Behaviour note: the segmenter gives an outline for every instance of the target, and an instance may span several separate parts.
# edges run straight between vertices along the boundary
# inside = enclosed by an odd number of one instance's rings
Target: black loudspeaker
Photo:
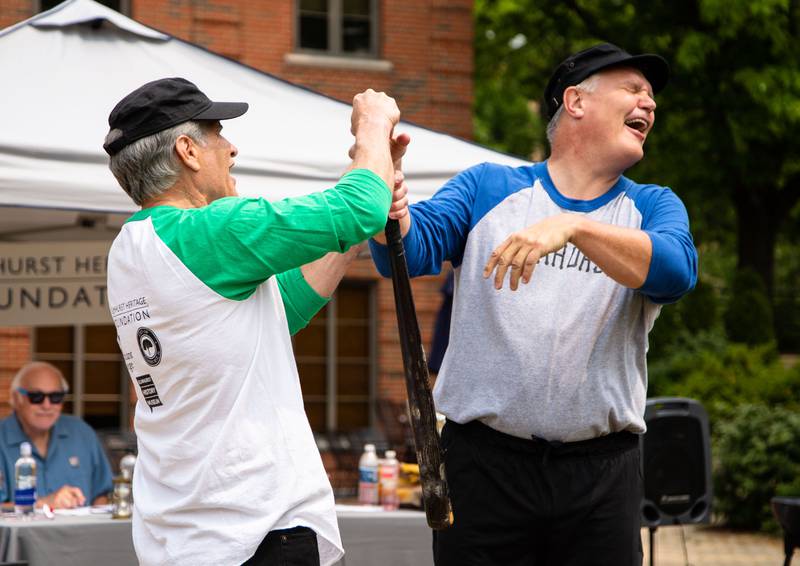
[[[641,438],[641,458],[644,483],[644,496],[641,508],[641,524],[652,529],[662,525],[705,523],[710,521],[712,495],[709,425],[707,413],[699,402],[685,398],[655,398],[647,400],[645,414],[647,431]]]

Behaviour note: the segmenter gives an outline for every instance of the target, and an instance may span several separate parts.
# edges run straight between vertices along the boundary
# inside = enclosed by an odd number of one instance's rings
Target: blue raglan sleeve
[[[688,214],[681,200],[667,187],[660,190],[651,192],[642,204],[642,228],[650,237],[652,244],[652,256],[647,278],[639,290],[654,302],[661,304],[672,303],[694,288],[697,280],[698,264],[698,257],[689,228]]]
[[[424,275],[439,274],[443,261],[450,261],[456,266],[460,265],[470,227],[473,206],[481,179],[487,164],[481,164],[466,170],[449,180],[431,199],[414,204],[409,207],[412,221],[410,230],[403,240],[409,273],[412,277]],[[370,239],[369,243],[374,263],[379,272],[385,277],[390,276],[390,268],[388,248]]]

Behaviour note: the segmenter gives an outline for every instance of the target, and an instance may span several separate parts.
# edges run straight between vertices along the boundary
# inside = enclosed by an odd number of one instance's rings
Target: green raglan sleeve
[[[391,191],[382,179],[369,170],[359,169],[346,173],[336,186],[323,192],[271,202],[261,198],[222,198],[205,207],[185,210],[163,207],[141,211],[130,220],[135,220],[142,216],[151,216],[158,235],[195,275],[214,291],[231,300],[245,300],[269,277],[280,274],[279,284],[290,322],[295,331],[304,326],[326,301],[314,292],[296,268],[320,258],[330,251],[342,253],[377,233],[384,227],[391,202]]]
[[[294,335],[308,324],[315,314],[326,305],[329,299],[321,296],[306,282],[300,268],[294,269],[277,275],[276,277],[285,308],[290,334]]]

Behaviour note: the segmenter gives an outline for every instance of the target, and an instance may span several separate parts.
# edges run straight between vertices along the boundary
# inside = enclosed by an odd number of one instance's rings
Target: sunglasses
[[[56,391],[47,393],[39,391],[29,391],[18,386],[17,391],[22,394],[27,396],[30,403],[33,404],[40,404],[44,402],[45,397],[47,397],[51,404],[61,404],[65,398],[66,392],[62,391]]]

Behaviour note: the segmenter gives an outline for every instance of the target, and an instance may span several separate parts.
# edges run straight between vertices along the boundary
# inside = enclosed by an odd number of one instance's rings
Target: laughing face
[[[654,123],[656,106],[651,85],[640,71],[633,68],[622,67],[611,69],[598,73],[598,80],[594,91],[581,94],[585,113],[583,126],[588,137],[594,140],[603,153],[603,158],[624,170],[641,160],[644,155],[643,145]]]

